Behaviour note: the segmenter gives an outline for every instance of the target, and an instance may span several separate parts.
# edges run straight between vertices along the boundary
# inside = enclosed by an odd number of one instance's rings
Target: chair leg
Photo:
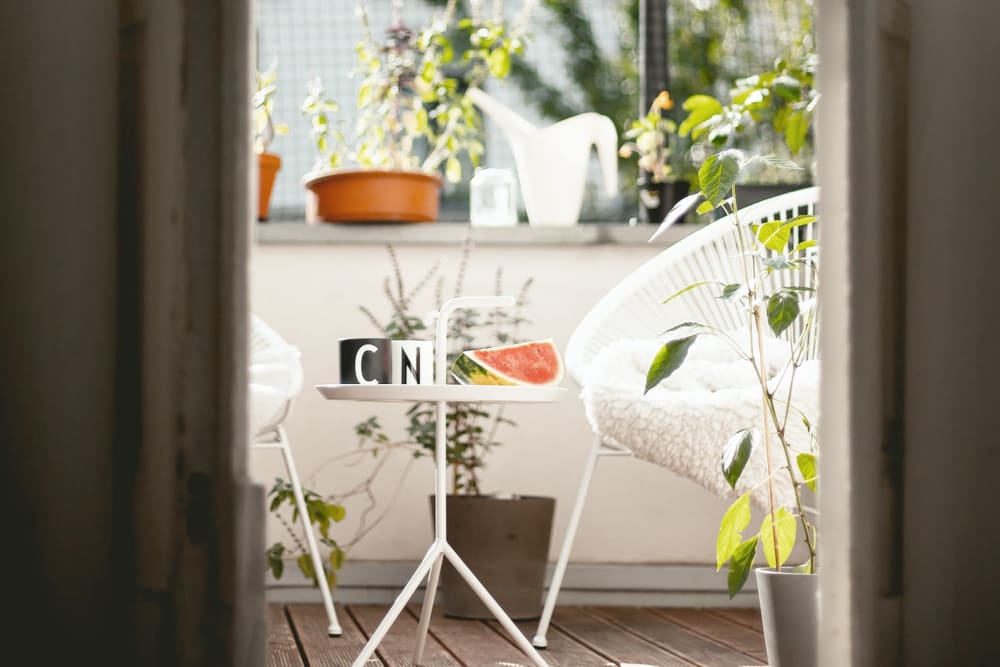
[[[537,630],[531,644],[538,648],[545,648],[547,644],[547,632],[566,569],[585,501],[601,449],[601,438],[595,434],[593,444],[588,456],[580,485],[554,573],[550,584]]]
[[[283,427],[279,427],[279,446],[289,475],[294,497],[306,539],[317,580],[328,619],[328,636],[339,636],[343,633],[337,617],[325,573],[325,571],[307,509],[302,489],[292,455],[289,441]]]

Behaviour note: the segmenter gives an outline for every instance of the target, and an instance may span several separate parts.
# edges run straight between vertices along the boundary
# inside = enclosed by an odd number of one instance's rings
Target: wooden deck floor
[[[629,663],[662,667],[699,665],[714,667],[761,665],[766,663],[759,614],[754,610],[707,610],[610,607],[562,607],[556,611],[549,633],[549,647],[541,653],[550,665],[570,667],[604,667]],[[327,621],[321,604],[273,604],[269,605],[268,665],[274,667],[341,667],[350,665],[388,607],[371,605],[337,605],[337,612],[345,633],[341,638],[326,637]],[[449,619],[438,613],[431,624],[424,664],[435,667],[513,667],[531,664],[513,644],[498,623]],[[389,667],[411,666],[419,608],[411,606],[396,622],[369,665]],[[530,639],[534,631],[537,620],[517,624]]]

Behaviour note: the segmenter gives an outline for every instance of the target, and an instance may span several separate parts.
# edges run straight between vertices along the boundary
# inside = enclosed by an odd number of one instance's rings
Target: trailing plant
[[[719,530],[716,553],[718,570],[728,564],[728,589],[731,598],[744,586],[760,546],[769,565],[781,570],[799,534],[808,552],[808,560],[797,569],[811,573],[816,572],[817,530],[802,498],[805,486],[815,491],[818,449],[810,419],[795,407],[796,372],[806,360],[813,339],[815,320],[817,249],[815,240],[793,241],[795,228],[815,222],[815,216],[799,215],[789,220],[745,224],[736,202],[736,182],[741,172],[756,163],[783,168],[798,168],[786,159],[766,156],[745,157],[741,151],[729,149],[708,157],[699,170],[700,191],[674,208],[690,205],[695,198],[705,198],[697,210],[703,214],[718,209],[732,217],[740,246],[738,259],[743,271],[742,282],[726,284],[710,279],[692,283],[669,297],[664,303],[696,289],[717,289],[718,299],[736,304],[748,322],[744,347],[733,334],[699,322],[680,323],[668,331],[684,335],[666,342],[652,361],[647,373],[646,392],[657,386],[683,365],[689,349],[700,335],[716,336],[728,342],[753,369],[759,387],[762,410],[760,426],[750,425],[734,434],[721,449],[721,472],[734,490],[750,458],[758,448],[763,446],[768,476],[755,484],[768,484],[769,509],[756,531],[748,531],[751,521],[750,491],[740,496],[724,514]],[[788,343],[789,355],[786,366],[772,378],[768,376],[764,342],[766,329]],[[794,495],[793,507],[778,507],[774,496],[777,479],[786,479]],[[792,418],[802,420],[809,443],[793,443],[788,429]],[[776,272],[785,272],[782,280],[771,280]]]
[[[275,123],[273,117],[273,99],[276,92],[277,69],[277,60],[276,58],[265,72],[255,71],[255,91],[252,101],[252,107],[254,122],[254,149],[257,154],[266,153],[275,136],[282,136],[288,134],[288,126],[283,123]]]
[[[268,567],[275,579],[280,579],[284,570],[284,560],[289,557],[295,557],[296,563],[303,575],[317,586],[319,573],[316,572],[307,547],[292,526],[297,524],[300,518],[299,511],[295,501],[292,485],[279,477],[267,495],[270,499],[269,511],[277,517],[284,526],[294,545],[290,548],[279,540],[270,546],[266,553]],[[336,573],[344,564],[345,552],[330,535],[331,522],[341,522],[347,513],[342,505],[328,501],[315,492],[304,488],[303,492],[308,518],[318,536],[318,542],[330,549],[323,573],[332,589],[336,584]]]
[[[446,460],[451,470],[451,493],[477,495],[482,493],[480,474],[492,449],[500,444],[497,435],[500,425],[516,425],[504,416],[503,407],[468,403],[448,403],[446,415]],[[436,263],[420,277],[412,289],[408,289],[395,251],[390,244],[388,251],[393,273],[384,280],[384,292],[389,302],[389,318],[381,319],[365,306],[359,307],[372,324],[386,337],[397,339],[428,337],[434,325],[433,316],[443,304],[445,279]],[[478,310],[460,309],[448,321],[448,367],[466,349],[522,342],[518,337],[520,327],[528,322],[522,311],[533,279],[527,279],[518,291],[515,309]],[[362,447],[405,447],[417,457],[433,455],[435,447],[436,412],[434,403],[416,403],[406,411],[407,423],[404,438],[391,438],[374,416],[354,426]],[[463,247],[452,291],[455,297],[461,295],[472,248],[471,243],[466,243]],[[433,282],[435,310],[423,316],[415,314],[415,299]],[[494,290],[497,295],[503,294],[503,270],[497,267]]]

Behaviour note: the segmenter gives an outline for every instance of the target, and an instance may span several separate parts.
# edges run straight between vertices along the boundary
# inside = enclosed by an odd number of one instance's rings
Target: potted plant
[[[254,151],[257,156],[258,170],[258,221],[267,220],[271,195],[277,172],[280,168],[281,160],[278,155],[268,152],[271,143],[275,136],[287,134],[288,126],[282,123],[275,123],[272,116],[274,95],[276,91],[276,72],[277,60],[264,72],[255,71],[255,93],[252,99],[252,108],[255,128]]]
[[[815,512],[809,509],[804,496],[816,491],[818,446],[809,417],[796,406],[796,377],[805,362],[815,323],[817,246],[814,240],[790,243],[793,228],[816,221],[814,216],[800,215],[790,220],[748,224],[740,218],[735,185],[740,173],[753,162],[797,168],[786,160],[772,157],[744,158],[741,152],[730,148],[707,158],[699,170],[700,194],[706,201],[697,209],[703,213],[718,209],[730,215],[737,227],[744,281],[725,285],[712,280],[693,283],[666,299],[681,298],[692,289],[718,289],[718,299],[737,303],[749,326],[737,335],[694,322],[679,323],[672,331],[675,337],[661,348],[648,369],[646,392],[658,385],[683,365],[689,349],[699,335],[717,336],[727,340],[752,367],[759,387],[762,410],[760,422],[737,431],[721,449],[721,472],[734,490],[750,458],[760,448],[765,453],[767,479],[750,481],[754,486],[767,483],[769,503],[762,521],[751,529],[750,491],[742,494],[722,516],[716,548],[717,568],[728,567],[728,589],[731,598],[744,586],[760,550],[770,567],[756,570],[769,664],[802,667],[816,664],[817,568],[817,533]],[[788,344],[787,364],[777,373],[768,373],[765,329]],[[790,567],[786,565],[797,539],[803,542],[806,562]],[[786,485],[793,500],[789,506],[781,506],[775,501],[777,485]],[[793,442],[790,420],[802,421],[805,442]],[[785,271],[782,280],[768,280],[774,271]]]
[[[477,13],[453,26],[457,2],[449,2],[440,16],[416,32],[402,22],[401,2],[394,4],[394,17],[384,41],[374,39],[364,1],[358,5],[364,34],[356,49],[358,61],[356,72],[361,78],[357,101],[359,116],[353,138],[348,142],[327,116],[335,107],[321,96],[321,84],[312,87],[302,110],[310,116],[319,160],[302,181],[312,194],[307,217],[328,221],[379,221],[424,222],[437,220],[443,176],[453,184],[462,178],[464,159],[477,166],[483,151],[481,117],[464,91],[470,86],[481,85],[489,76],[506,77],[512,56],[524,50],[522,34],[508,29],[501,15],[485,19]],[[457,28],[469,45],[458,61],[449,33]]]
[[[502,406],[450,403],[446,417],[447,442],[446,459],[451,471],[450,492],[447,501],[450,543],[512,618],[537,618],[540,611],[555,503],[554,497],[486,494],[481,476],[490,452],[499,445],[498,434],[515,423],[505,417]],[[428,285],[435,284],[435,307],[443,302],[444,280],[435,264],[408,290],[394,251],[389,249],[394,274],[386,279],[386,293],[390,301],[389,318],[379,318],[366,307],[361,309],[380,333],[388,338],[411,339],[426,336],[433,322],[416,314],[415,300]],[[531,279],[522,284],[514,311],[499,309],[492,311],[458,311],[449,322],[449,365],[465,349],[519,342],[519,329],[526,321],[522,313]],[[407,448],[416,456],[433,456],[435,445],[435,405],[419,402],[408,409],[405,437],[393,439],[373,417],[355,426],[362,447]],[[447,561],[442,570],[442,595],[445,615],[463,618],[493,618]],[[460,295],[472,245],[466,243],[458,267],[453,294]],[[502,293],[502,271],[497,269],[496,294]]]
[[[637,183],[644,220],[659,222],[663,220],[669,210],[689,192],[691,184],[697,180],[687,152],[679,145],[676,122],[664,114],[675,106],[667,90],[663,90],[653,100],[646,115],[632,121],[623,136],[625,140],[618,151],[621,158],[636,157],[640,173]]]

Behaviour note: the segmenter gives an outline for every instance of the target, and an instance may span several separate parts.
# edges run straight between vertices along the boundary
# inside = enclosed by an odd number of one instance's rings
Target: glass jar
[[[517,191],[513,172],[509,169],[491,168],[477,168],[470,182],[470,221],[473,226],[499,226],[516,225],[518,221],[517,208]]]

